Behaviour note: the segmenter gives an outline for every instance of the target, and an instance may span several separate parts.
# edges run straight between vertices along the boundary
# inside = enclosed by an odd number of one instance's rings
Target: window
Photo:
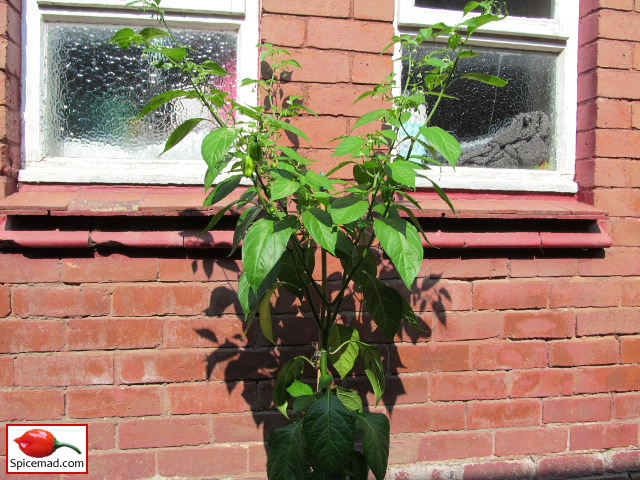
[[[464,115],[455,99],[442,102],[434,119],[437,125],[453,133],[461,142],[463,152],[455,172],[449,167],[430,171],[431,178],[443,187],[505,191],[514,190],[576,193],[577,187],[574,181],[577,92],[577,60],[578,0],[511,0],[506,2],[510,17],[487,25],[476,32],[470,43],[479,56],[460,60],[459,71],[481,71],[510,80],[506,87],[498,88],[471,81],[457,82],[449,93],[465,102]],[[398,28],[401,33],[409,33],[421,27],[442,21],[450,25],[458,23],[467,0],[398,0]],[[397,65],[397,75],[406,74],[402,65]],[[420,119],[419,112],[413,120],[416,124]],[[437,49],[438,45],[424,47]]]
[[[155,69],[152,58],[141,58],[140,50],[132,49],[125,51],[107,42],[114,32],[124,26],[157,26],[149,13],[127,6],[128,0],[29,0],[25,5],[23,65],[23,133],[24,163],[19,178],[21,182],[124,183],[163,184],[201,184],[206,167],[200,156],[200,142],[205,130],[193,132],[179,145],[162,156],[158,157],[170,132],[186,118],[205,115],[197,102],[184,100],[171,103],[142,119],[135,119],[142,106],[156,94],[170,88],[181,88],[181,78],[172,71]],[[192,57],[198,60],[214,60],[236,76],[212,77],[212,86],[226,91],[242,103],[256,104],[255,96],[250,87],[240,87],[239,79],[257,76],[258,11],[257,0],[163,0],[166,17],[179,40],[193,48]]]

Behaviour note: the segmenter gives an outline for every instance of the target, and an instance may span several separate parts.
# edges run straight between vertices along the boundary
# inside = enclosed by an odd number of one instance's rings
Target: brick
[[[491,455],[493,450],[493,441],[491,433],[487,432],[445,432],[426,435],[420,439],[418,450],[418,461],[430,461],[477,457],[487,457]]]
[[[217,475],[224,476],[243,473],[247,470],[248,453],[246,448],[238,446],[210,446],[203,448],[186,448],[158,451],[158,470],[160,475],[167,476],[192,477]]]
[[[493,401],[471,402],[467,403],[467,429],[475,429],[517,427],[539,425],[542,412],[542,405],[540,401],[536,399],[523,399],[521,400],[505,400]]]
[[[13,313],[23,318],[34,316],[61,317],[94,316],[106,315],[109,311],[109,293],[105,290],[99,289],[68,287],[51,288],[47,287],[18,287],[12,292]]]
[[[636,390],[640,382],[640,366],[636,365],[620,365],[616,366],[588,367],[580,370],[576,372],[576,381],[575,388],[577,393],[623,392]]]
[[[113,478],[117,478],[123,480],[133,480],[150,478],[155,475],[155,452],[106,452],[104,453],[93,453],[91,456],[89,470],[88,480],[93,480]]]
[[[381,23],[377,22],[345,19],[331,19],[312,17],[308,19],[306,45],[321,48],[356,51],[363,52],[380,53],[388,43],[393,34],[393,27],[391,23]]]
[[[209,443],[209,422],[208,418],[178,417],[170,418],[145,418],[118,422],[119,449],[126,449],[170,447],[176,447],[190,445],[199,445]]]
[[[613,248],[609,249],[605,249],[605,256],[601,258],[578,259],[578,274],[584,276],[601,276],[620,275],[627,276],[640,275],[640,255],[637,249],[629,248]]]
[[[87,389],[67,389],[67,413],[69,417],[76,418],[115,417],[135,417],[149,415],[158,415],[162,413],[161,387],[153,386],[133,387],[135,386],[119,387],[99,387]]]
[[[629,392],[631,393],[614,394],[613,398],[614,406],[614,418],[619,419],[635,419],[640,417],[640,392]]]
[[[609,424],[600,424],[578,425],[571,426],[570,431],[570,450],[591,450],[607,448],[626,447],[638,444],[638,424],[614,423]]]
[[[65,409],[64,392],[57,390],[20,390],[14,389],[6,391],[0,391],[0,421],[22,421],[53,420],[61,418],[64,414]]]
[[[460,279],[479,278],[506,277],[508,274],[508,266],[507,259],[499,258],[433,258],[429,260],[430,266],[431,276],[437,278],[453,278]]]
[[[88,428],[89,450],[109,450],[115,448],[115,422],[103,421],[101,422],[92,422],[88,423]]]
[[[429,393],[428,376],[425,372],[420,374],[389,375],[385,377],[385,391],[382,397],[382,402],[386,405],[394,405],[424,403],[429,399]],[[347,387],[357,391],[367,404],[375,404],[376,400],[371,388],[368,378],[361,376],[349,378],[347,382]],[[270,399],[267,406],[270,406]]]
[[[512,259],[510,262],[510,277],[516,278],[521,277],[558,277],[575,275],[576,271],[576,260],[567,258],[535,258],[533,259]]]
[[[298,17],[286,16],[280,15],[264,14],[261,18],[261,33],[262,41],[272,43],[279,46],[284,46],[301,47],[305,38],[306,27],[306,23],[305,19]]]
[[[264,445],[249,445],[248,449],[249,463],[249,472],[258,472],[264,474],[266,470],[267,456]]]
[[[159,270],[158,277],[160,281],[169,281],[173,282],[178,281],[215,281],[227,281],[236,282],[240,276],[242,264],[240,260],[221,258],[214,258],[187,257],[183,258],[159,258]]]
[[[577,132],[576,153],[576,160],[585,159],[591,159],[595,154],[596,142],[596,138],[595,131],[590,131],[586,132]],[[580,79],[588,75],[582,75],[579,79],[578,85],[579,87],[579,96],[580,94],[580,87],[581,83]]]
[[[571,395],[573,391],[574,381],[574,376],[572,370],[552,369],[545,370],[533,370],[511,371],[508,376],[510,388],[509,397],[542,397],[562,395]]]
[[[356,53],[353,57],[352,69],[350,79],[353,83],[374,85],[383,82],[385,77],[391,73],[393,69],[393,62],[391,56],[385,55],[370,54],[364,53]]]
[[[288,49],[294,59],[300,64],[302,68],[293,70],[292,81],[299,82],[333,83],[350,81],[350,65],[351,61],[348,53],[334,50],[326,50],[306,48]],[[322,133],[302,129],[308,134],[317,134]],[[311,145],[320,146],[310,138]],[[319,120],[315,117],[312,118]]]
[[[607,211],[611,216],[628,217],[633,217],[638,216],[640,209],[640,190],[628,189],[595,189],[594,205]]]
[[[244,325],[239,318],[225,317],[219,318],[205,318],[187,319],[183,318],[173,319],[164,319],[163,326],[162,340],[164,348],[223,347],[245,347],[253,336],[250,330],[247,337],[243,336]]]
[[[116,362],[117,376],[119,383],[165,383],[198,380],[206,380],[207,356],[205,352],[189,350],[167,351],[161,351],[157,350],[149,353],[145,352],[124,355],[117,357]]]
[[[4,252],[0,257],[0,283],[30,283],[55,282],[59,280],[59,275],[58,266],[59,262],[57,258],[40,258],[36,256],[28,256],[20,254],[13,254]]]
[[[123,318],[111,318],[101,319],[73,319],[68,321],[67,346],[68,350],[100,350],[146,348],[155,348],[162,343],[163,331],[163,323],[161,319],[155,318],[137,318],[133,319]]]
[[[394,18],[394,2],[386,0],[354,0],[353,6],[354,8],[354,18],[358,19],[386,21],[387,22],[392,22]]]
[[[614,337],[603,337],[601,338],[575,339],[553,341],[549,343],[549,366],[555,366],[603,365],[617,363],[619,359],[619,341]]]
[[[632,115],[631,119],[633,128],[640,128],[640,102],[634,102],[630,105],[632,105]],[[638,48],[638,46],[635,47]]]
[[[601,309],[593,309],[578,312],[577,317],[577,330],[579,336],[596,335],[619,334],[627,334],[640,333],[640,309],[634,308],[621,308],[607,311],[607,321],[603,323],[603,313]]]
[[[424,405],[400,405],[393,408],[391,418],[391,434],[404,433],[420,433],[428,431],[459,430],[465,430],[465,407],[464,403],[432,403]]]
[[[432,331],[432,340],[437,341],[445,341],[468,340],[496,338],[502,336],[503,324],[503,320],[501,314],[497,312],[471,312],[467,313],[447,313],[446,318],[446,322],[433,322]]]
[[[306,16],[337,17],[347,18],[350,14],[350,5],[340,0],[311,0],[304,2],[296,3],[292,3],[286,0],[265,0],[262,6],[264,11],[272,13],[277,13]]]
[[[576,322],[574,313],[570,311],[563,311],[542,310],[538,311],[529,311],[507,312],[504,315],[504,336],[508,338],[520,339],[535,338],[564,338],[574,336]]]
[[[474,309],[514,309],[545,308],[547,305],[548,287],[548,282],[538,281],[478,281],[473,283],[473,305]]]
[[[622,363],[640,363],[640,336],[636,336],[634,337],[623,337],[620,339],[621,345],[620,355],[620,359]]]
[[[640,41],[640,21],[637,14],[630,12],[625,12],[613,10],[600,10],[599,31],[601,36],[605,38],[636,41]]]
[[[300,116],[291,120],[291,124],[302,130],[307,136],[311,145],[318,148],[335,148],[336,142],[330,143],[333,139],[348,133],[347,118],[341,118],[321,116],[316,117],[312,116]],[[303,140],[288,133],[286,138],[282,139],[283,145],[289,144],[291,146],[307,146],[308,144]],[[315,159],[314,154],[309,157]],[[326,169],[325,172],[330,169]]]
[[[578,105],[577,110],[577,131],[580,132],[589,131],[596,128],[598,118],[597,115],[597,104],[593,101],[592,101]],[[589,55],[580,55],[578,60],[580,73],[595,67],[597,60],[595,53],[596,47],[595,43],[584,48],[583,50],[589,53]]]
[[[612,419],[612,401],[610,396],[590,396],[586,397],[575,397],[543,399],[543,423],[569,423],[588,422],[607,421]]]
[[[547,366],[547,344],[543,341],[522,341],[518,342],[504,341],[492,341],[490,342],[473,344],[471,351],[471,364],[473,369],[478,370],[490,370],[524,368],[539,368]]]
[[[633,65],[633,51],[634,43],[601,39],[596,43],[597,47],[597,60],[598,66],[607,68],[630,69]],[[604,125],[599,125],[605,128],[616,128],[614,127],[607,127]],[[628,128],[623,126],[619,128]]]
[[[640,451],[636,450],[634,451],[627,451],[617,452],[613,454],[611,458],[610,465],[611,470],[615,471],[624,472],[629,472],[636,471],[640,470]]]
[[[168,385],[168,397],[171,414],[197,414],[220,413],[233,413],[249,411],[251,407],[256,401],[256,388],[255,383],[248,382],[244,383],[238,382],[202,382],[201,383]]]
[[[637,149],[640,145],[640,131],[635,130],[604,129],[595,131],[595,155],[600,157],[615,158],[637,158],[640,154]],[[632,81],[629,79],[624,79],[625,82]],[[638,79],[633,81],[640,81],[640,77]]]
[[[539,460],[536,478],[547,478],[570,477],[592,475],[604,472],[605,468],[604,460],[597,454],[589,455],[567,455],[543,458]]]
[[[372,110],[386,107],[388,105],[378,98],[369,97],[358,102],[354,103],[357,98],[370,88],[366,85],[344,84],[339,84],[331,85],[319,84],[307,84],[307,93],[306,102],[307,106],[319,115],[358,117]]]
[[[216,443],[247,442],[264,442],[275,429],[281,428],[289,424],[288,420],[278,412],[253,412],[250,414],[218,415],[212,416],[212,422],[213,436]]]
[[[11,311],[10,291],[7,287],[0,285],[0,318],[5,317],[9,315]]]
[[[124,281],[131,282],[156,280],[158,275],[158,260],[153,258],[137,258],[119,254],[112,254],[108,256],[97,256],[93,258],[70,258],[61,260],[61,280],[66,283],[113,282]]]
[[[493,461],[486,463],[468,464],[464,466],[463,477],[464,480],[477,480],[493,478],[516,478],[520,479],[529,478],[534,478],[535,470],[535,465],[532,461],[528,460],[509,461],[507,462]]]
[[[616,219],[612,221],[613,229],[612,236],[615,246],[629,246],[636,247],[640,246],[640,219],[624,218],[622,219]]]
[[[117,316],[148,316],[172,314],[181,315],[201,315],[209,308],[210,295],[206,286],[202,284],[157,284],[148,286],[142,285],[117,286],[113,293],[113,314]]]
[[[445,373],[431,374],[430,381],[431,400],[440,401],[486,399],[495,399],[506,398],[507,394],[506,373],[502,372],[465,372],[463,373],[454,372],[450,373]]]
[[[622,306],[640,306],[640,279],[624,279],[622,285]]]
[[[434,371],[461,371],[469,369],[469,344],[435,344],[397,345],[396,350],[396,355],[391,366],[392,370],[402,373],[429,372]]]
[[[63,386],[86,385],[113,384],[113,359],[111,355],[93,354],[71,354],[63,353],[44,356],[40,355],[22,356],[15,360],[15,370],[16,384],[23,386]]]
[[[14,385],[14,376],[13,359],[10,357],[0,357],[0,387],[8,387]]]
[[[411,305],[415,312],[436,311],[462,311],[471,309],[471,284],[467,282],[441,281],[424,278],[415,281],[409,300]],[[399,283],[397,287],[404,288],[403,284]]]
[[[551,285],[549,302],[551,308],[572,307],[600,307],[615,306],[619,305],[620,299],[620,285],[619,281],[615,280],[568,279]]]
[[[569,437],[568,429],[560,427],[546,427],[542,428],[526,428],[503,430],[496,431],[495,446],[495,454],[499,456],[522,455],[540,454],[557,453],[566,451]]]
[[[64,327],[62,323],[57,321],[40,321],[34,320],[20,321],[7,320],[0,322],[0,353],[13,353],[37,351],[54,351],[61,350],[64,345]]]

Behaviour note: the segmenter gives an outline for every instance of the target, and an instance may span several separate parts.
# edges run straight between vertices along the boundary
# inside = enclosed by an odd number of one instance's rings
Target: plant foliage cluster
[[[157,16],[160,28],[148,27],[137,32],[130,28],[120,29],[110,40],[124,48],[141,45],[159,69],[179,69],[184,76],[186,88],[157,94],[140,113],[141,117],[176,99],[198,99],[208,114],[185,121],[167,138],[165,152],[177,144],[199,124],[207,121],[212,129],[203,139],[201,151],[206,165],[204,206],[216,205],[243,185],[249,185],[238,199],[224,206],[211,218],[205,230],[210,230],[232,207],[241,210],[234,235],[232,253],[242,243],[243,272],[239,279],[238,294],[248,328],[257,316],[264,337],[274,344],[270,303],[277,290],[282,287],[308,304],[319,338],[313,357],[298,356],[285,363],[277,374],[273,396],[275,407],[286,416],[291,415],[292,423],[272,433],[268,443],[267,471],[269,479],[366,479],[369,471],[379,480],[385,477],[389,451],[389,420],[384,414],[367,412],[359,395],[340,384],[360,362],[379,403],[386,386],[380,349],[362,340],[357,329],[341,320],[342,305],[352,289],[361,294],[368,314],[381,332],[392,342],[402,323],[421,329],[411,305],[398,291],[378,278],[376,255],[383,252],[389,257],[407,288],[411,288],[423,259],[423,241],[428,241],[412,210],[395,202],[402,197],[420,211],[420,205],[412,196],[418,177],[430,180],[436,192],[452,207],[445,193],[426,174],[428,169],[446,162],[454,167],[462,149],[453,136],[430,121],[452,82],[467,80],[502,86],[504,80],[479,72],[456,76],[456,65],[464,58],[477,55],[467,44],[475,29],[504,17],[504,12],[495,0],[468,2],[459,25],[436,24],[412,34],[395,36],[388,47],[403,52],[409,71],[402,86],[393,75],[357,99],[380,97],[389,107],[368,112],[355,122],[353,129],[368,125],[371,133],[339,137],[333,156],[346,158],[325,174],[312,170],[312,162],[282,140],[287,133],[309,142],[305,134],[287,120],[301,113],[311,114],[300,97],[280,100],[280,81],[300,66],[286,51],[269,44],[260,45],[260,61],[269,65],[269,74],[257,80],[243,79],[242,85],[255,85],[261,106],[239,104],[222,91],[210,87],[208,78],[228,73],[212,60],[194,64],[189,55],[190,49],[176,42],[157,0],[134,1]],[[330,292],[327,285],[328,255],[337,258],[343,269],[339,288]],[[416,134],[410,135],[404,127],[413,112],[426,105],[428,115]],[[423,41],[442,47],[416,61],[414,52]],[[331,178],[340,169],[351,169],[351,181]],[[425,155],[412,154],[415,144],[422,145]],[[166,38],[173,40],[173,46],[167,47]]]

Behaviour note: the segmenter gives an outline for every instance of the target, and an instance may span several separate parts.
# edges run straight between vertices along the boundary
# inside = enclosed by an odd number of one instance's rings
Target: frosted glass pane
[[[140,110],[153,96],[166,90],[187,88],[178,72],[153,68],[153,58],[141,57],[141,47],[123,50],[106,42],[121,27],[83,24],[50,23],[46,25],[43,100],[44,104],[42,121],[46,156],[80,158],[92,157],[145,159],[156,158],[161,153],[168,135],[186,119],[194,116],[208,118],[207,114],[195,100],[178,100],[170,103],[142,119],[135,118]],[[190,54],[195,61],[215,60],[231,73],[236,72],[236,33],[177,29],[175,33],[180,42],[195,49]],[[162,158],[199,158],[201,138],[207,133],[203,124],[176,147],[165,154]],[[235,97],[236,85],[235,75],[222,77],[212,76],[210,86],[227,91]]]
[[[506,4],[509,15],[515,16],[535,18],[553,18],[554,14],[553,9],[554,0],[506,0]],[[419,7],[434,8],[452,10],[458,10],[462,12],[469,0],[415,0],[415,6]]]
[[[555,169],[554,133],[556,94],[556,71],[557,55],[551,53],[475,48],[479,56],[460,60],[457,70],[459,74],[470,72],[483,72],[510,80],[506,87],[495,87],[471,80],[458,80],[446,93],[460,100],[443,98],[431,122],[455,135],[461,143],[464,152],[457,165],[475,167],[537,169]],[[427,108],[413,115],[408,127],[417,131],[417,125],[424,119],[429,106],[434,103],[431,96]],[[415,56],[421,57],[434,46],[421,48]],[[406,80],[408,61],[403,62],[403,85]],[[416,79],[419,72],[413,71],[412,81]]]

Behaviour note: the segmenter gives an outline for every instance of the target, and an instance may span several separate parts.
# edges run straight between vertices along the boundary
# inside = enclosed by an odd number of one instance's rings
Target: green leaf
[[[176,98],[184,97],[189,95],[193,92],[189,92],[181,90],[173,90],[164,92],[153,97],[143,108],[138,115],[137,118],[141,118],[155,110],[166,103]]]
[[[219,128],[212,131],[205,136],[202,142],[201,149],[201,153],[204,160],[209,167],[216,172],[216,177],[224,166],[223,161],[228,153],[238,133],[234,128]]]
[[[326,176],[318,174],[311,170],[305,171],[304,177],[306,182],[313,184],[314,190],[319,190],[318,186],[330,191],[333,191],[333,181]]]
[[[249,227],[258,216],[262,210],[260,206],[251,206],[242,211],[238,219],[233,238],[233,242],[230,254],[228,255],[232,255],[235,251],[240,241]]]
[[[414,226],[405,220],[400,218],[393,219],[375,219],[373,225],[375,234],[378,238],[380,243],[398,271],[406,286],[410,289],[413,282],[422,264],[424,253],[420,236]]]
[[[402,302],[402,319],[406,321],[410,325],[414,328],[422,332],[428,333],[428,331],[422,328],[418,322],[416,315],[413,309],[409,303],[405,298],[401,296]]]
[[[362,283],[363,297],[367,310],[380,330],[389,340],[393,340],[401,324],[402,316],[402,296],[393,288],[388,286],[379,280],[369,277],[368,281]]]
[[[181,63],[185,57],[187,53],[186,48],[180,47],[175,47],[173,48],[161,48],[160,51],[163,55],[173,62],[177,64]]]
[[[299,413],[306,410],[316,399],[314,395],[306,395],[295,398],[293,405],[293,409],[294,413]]]
[[[206,120],[202,118],[192,118],[187,120],[180,125],[171,133],[166,142],[164,149],[161,153],[161,155],[172,148],[176,145],[202,121]]]
[[[321,375],[318,381],[318,390],[320,391],[324,390],[330,386],[333,382],[333,376],[329,374],[325,374],[327,375]]]
[[[141,36],[146,40],[144,41],[149,41],[155,39],[167,37],[170,35],[163,30],[153,27],[148,27],[143,29],[139,32]]]
[[[269,480],[307,480],[309,467],[306,459],[306,455],[304,449],[304,438],[302,434],[302,422],[296,422],[279,429],[272,432],[268,440],[267,473]]]
[[[290,360],[279,370],[274,387],[272,398],[274,404],[281,413],[286,416],[287,405],[290,395],[287,389],[291,384],[302,376],[304,364],[304,357],[299,356]]]
[[[355,163],[355,161],[351,160],[346,160],[341,162],[337,165],[327,172],[327,176],[329,176],[336,172],[345,166],[351,164]]]
[[[362,116],[357,120],[352,128],[352,131],[359,127],[367,124],[381,119],[388,113],[387,109],[378,109],[380,110],[375,110],[367,113]]]
[[[454,213],[455,213],[455,209],[451,201],[446,194],[438,184],[432,180],[428,178],[427,178],[432,184],[433,187],[437,194],[445,201],[452,211]]]
[[[348,195],[336,198],[331,203],[331,209],[330,213],[334,223],[337,225],[344,225],[360,219],[367,213],[369,205],[367,201],[359,198],[353,195]]]
[[[383,480],[386,475],[390,444],[390,426],[388,418],[383,413],[374,413],[365,412],[357,414],[357,425],[362,434],[362,441],[365,458],[368,465],[377,480]]]
[[[385,389],[385,381],[380,352],[377,348],[360,344],[360,354],[366,374],[372,386],[376,400],[376,404],[379,402]]]
[[[399,184],[407,186],[411,188],[415,188],[415,163],[404,160],[397,160],[387,166],[392,179]]]
[[[274,291],[278,288],[279,284],[275,284],[267,291],[260,302],[258,310],[260,326],[263,334],[272,344],[276,344],[273,338],[272,328],[271,317],[271,310],[270,299]]]
[[[287,386],[287,391],[291,396],[295,398],[307,395],[313,395],[313,391],[311,387],[306,384],[296,380],[288,388]]]
[[[490,85],[500,87],[505,87],[509,82],[499,77],[494,76],[479,72],[471,72],[462,75],[458,78],[464,79],[468,79],[478,81]]]
[[[351,342],[343,346],[340,350],[335,353],[330,353],[329,358],[332,364],[342,379],[353,369],[359,352],[359,347],[357,343],[360,339],[358,331],[354,328],[349,326],[338,324],[334,324],[330,330],[329,334],[328,345],[330,352],[336,351],[340,346],[346,342]]]
[[[336,476],[340,474],[349,461],[355,440],[355,415],[347,409],[337,397],[329,391],[310,406],[303,420],[303,433],[307,446],[307,450],[314,466],[319,466],[323,472]]]
[[[365,145],[365,141],[362,138],[353,136],[348,136],[343,138],[336,148],[332,156],[357,155],[360,153],[360,149]]]
[[[439,153],[454,167],[461,154],[461,148],[459,143],[455,137],[439,127],[420,127],[420,132],[428,142]]]
[[[239,185],[243,175],[238,174],[227,178],[214,187],[214,188],[204,201],[202,206],[209,206],[214,205],[226,197],[231,193],[237,189]]]
[[[271,195],[270,200],[275,201],[284,198],[297,192],[300,187],[300,183],[291,180],[283,177],[279,177],[274,180],[271,186]]]
[[[332,217],[324,210],[317,208],[311,208],[303,212],[302,217],[303,224],[315,242],[330,253],[335,256],[335,249],[337,241],[337,232],[333,227]]]
[[[265,218],[257,221],[247,230],[242,248],[242,254],[243,266],[250,286],[256,290],[277,265],[285,250],[290,237],[295,231],[288,219],[275,222],[270,219]]]
[[[135,31],[131,28],[127,27],[119,30],[109,39],[109,43],[117,44],[122,48],[128,48],[131,44],[136,36]]]
[[[295,253],[287,249],[283,255],[282,260],[282,268],[279,274],[279,280],[283,282],[283,286],[292,294],[301,300],[304,298],[304,285],[309,284],[309,279],[304,271],[299,268],[294,259]]]
[[[351,473],[349,476],[349,480],[367,480],[368,478],[369,469],[367,465],[366,460],[364,456],[361,452],[354,450],[352,452],[352,456],[350,469]]]
[[[472,1],[468,2],[463,11],[463,16],[465,16],[470,12],[476,8],[481,5],[481,2],[475,1]]]
[[[357,392],[338,386],[336,388],[336,394],[340,400],[346,408],[352,411],[361,412],[363,411],[363,403],[361,398]]]
[[[288,123],[281,120],[276,119],[272,119],[273,124],[274,123],[281,128],[289,131],[309,142],[309,141],[306,135],[303,131],[296,127]]]
[[[207,70],[206,74],[211,74],[221,76],[230,75],[230,73],[223,69],[219,64],[212,60],[208,60],[203,62],[200,66]]]

